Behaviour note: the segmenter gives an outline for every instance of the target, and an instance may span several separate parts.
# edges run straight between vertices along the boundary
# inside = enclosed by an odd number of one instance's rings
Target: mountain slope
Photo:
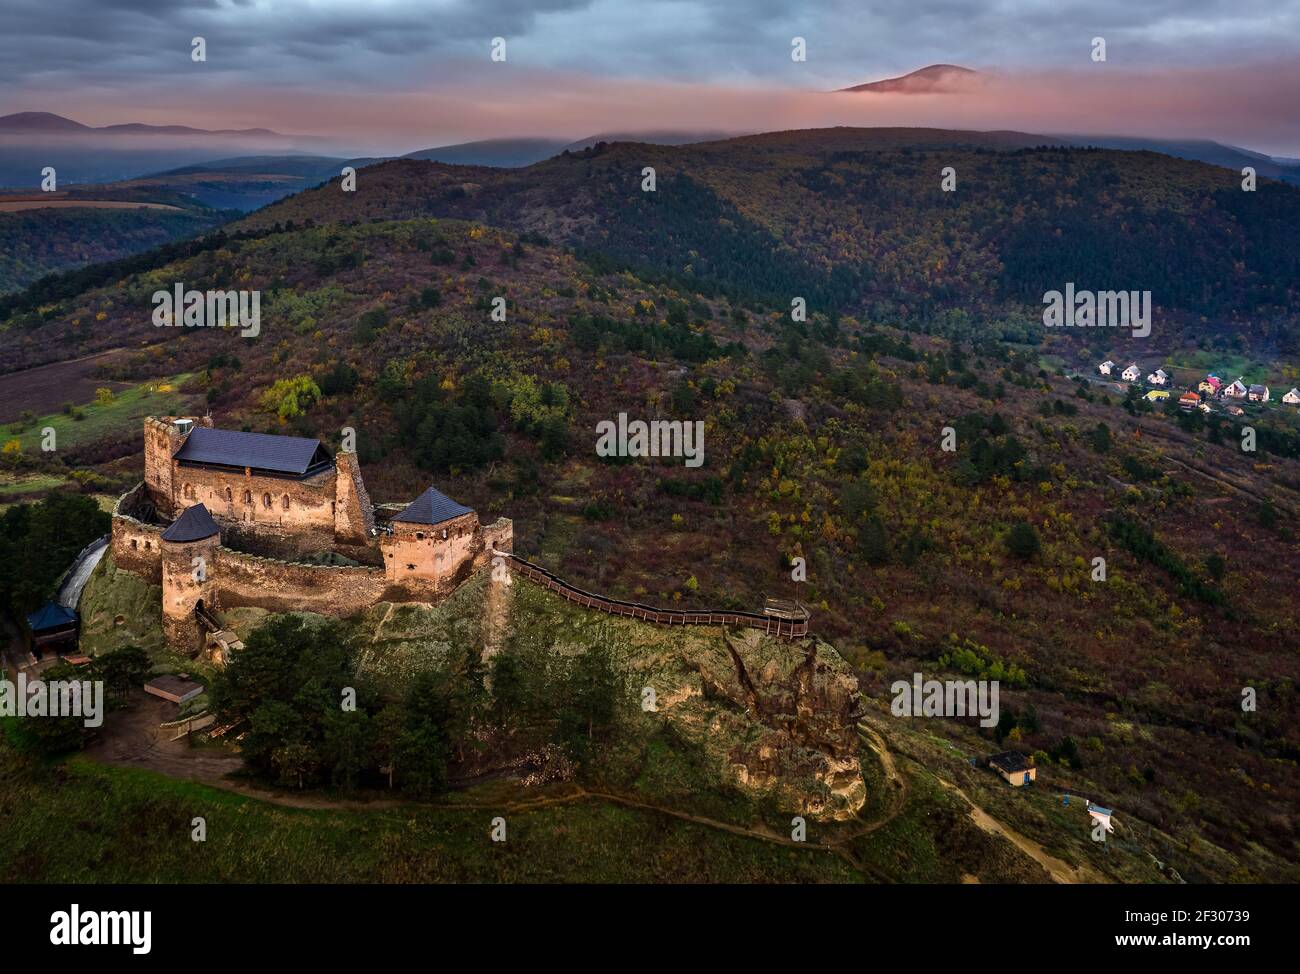
[[[855,92],[885,94],[920,94],[953,93],[969,90],[979,81],[980,73],[971,69],[951,64],[933,64],[901,76],[839,89],[842,92]]]
[[[1201,326],[1200,318],[1240,319],[1242,329],[1255,329],[1260,319],[1280,319],[1287,348],[1295,345],[1294,319],[1300,296],[1300,252],[1287,244],[1300,217],[1300,191],[1265,180],[1255,193],[1241,193],[1239,179],[1219,168],[1147,153],[1032,146],[1036,137],[1009,133],[834,129],[765,135],[680,147],[617,143],[508,171],[395,162],[366,169],[354,194],[340,194],[334,183],[258,212],[241,226],[453,215],[540,234],[653,273],[769,300],[803,295],[812,305],[933,319],[959,307],[969,317],[1000,320],[1022,316],[1026,326],[1040,330],[1041,296],[1068,281],[1097,290],[1139,286],[1152,291],[1160,327],[1170,338]],[[958,174],[957,192],[943,192],[940,173],[949,166]],[[657,191],[641,191],[642,171],[656,169]]]

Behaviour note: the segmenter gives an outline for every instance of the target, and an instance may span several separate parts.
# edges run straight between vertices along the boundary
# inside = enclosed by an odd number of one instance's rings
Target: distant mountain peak
[[[159,125],[140,123],[126,123],[101,126],[90,126],[50,112],[20,112],[0,117],[0,131],[19,132],[64,132],[155,135],[281,137],[280,133],[264,128],[237,130],[209,130],[180,125]]]
[[[981,72],[953,64],[932,64],[902,76],[857,85],[838,90],[842,92],[857,92],[915,94],[956,93],[968,90],[975,81],[982,77]]]
[[[0,130],[80,131],[89,128],[83,124],[59,115],[47,112],[21,112],[0,116]]]

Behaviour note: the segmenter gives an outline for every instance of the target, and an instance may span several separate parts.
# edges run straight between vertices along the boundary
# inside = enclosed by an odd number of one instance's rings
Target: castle
[[[439,602],[491,559],[493,551],[512,551],[513,525],[506,517],[484,526],[476,513],[431,487],[409,505],[371,505],[354,452],[333,454],[317,439],[215,429],[208,417],[149,417],[144,421],[145,479],[119,499],[113,512],[111,542],[114,564],[162,587],[163,630],[172,646],[195,655],[207,648],[220,661],[222,646],[209,644],[218,611],[247,605],[275,611],[311,611],[345,618],[382,601]]]

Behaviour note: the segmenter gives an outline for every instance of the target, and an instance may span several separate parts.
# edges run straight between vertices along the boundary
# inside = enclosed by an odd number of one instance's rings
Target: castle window
[[[448,535],[447,529],[444,528],[442,533],[442,537],[444,540],[447,539]]]
[[[227,503],[233,503],[233,498],[232,490],[230,487],[226,487],[225,491]]]
[[[243,499],[244,504],[249,505],[253,503],[251,491],[245,489]]]
[[[138,539],[132,539],[131,544],[132,549],[138,549]]]
[[[290,509],[290,498],[288,494],[284,494],[282,500],[282,509],[286,511]]]
[[[264,493],[262,501],[265,508],[270,510],[272,507],[272,501],[271,496],[268,491],[267,493]]]
[[[417,532],[416,537],[417,541],[422,541],[426,538],[423,532]]]
[[[183,496],[188,499],[193,499],[195,495],[193,485],[186,483],[183,486]]]
[[[416,566],[413,564],[408,564],[407,566],[408,570],[413,571],[414,571]]]

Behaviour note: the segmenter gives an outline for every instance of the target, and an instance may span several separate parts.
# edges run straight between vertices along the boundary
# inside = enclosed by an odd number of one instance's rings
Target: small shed
[[[201,694],[205,689],[203,685],[194,681],[171,675],[163,675],[151,679],[145,683],[144,688],[145,692],[179,705],[185,703]]]
[[[993,755],[988,758],[988,765],[996,772],[1003,776],[1008,783],[1015,787],[1020,787],[1036,781],[1036,768],[1029,761],[1028,757],[1020,752],[1008,751]]]
[[[39,655],[47,648],[57,652],[70,648],[76,649],[78,634],[78,614],[73,610],[54,602],[47,602],[42,608],[26,617],[27,624],[31,634],[31,645],[33,652]]]

